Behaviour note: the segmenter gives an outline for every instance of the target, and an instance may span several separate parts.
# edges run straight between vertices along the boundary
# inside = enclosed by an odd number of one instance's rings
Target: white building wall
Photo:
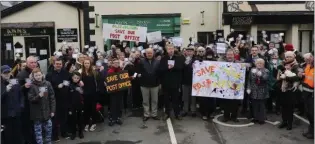
[[[191,23],[187,25],[181,25],[180,37],[185,38],[184,45],[185,46],[189,43],[188,38],[192,37],[195,42],[197,39],[197,32],[208,31],[216,31],[219,27],[219,19],[221,19],[222,12],[218,12],[224,8],[219,9],[219,6],[221,7],[223,6],[218,4],[221,2],[108,2],[94,1],[90,1],[89,4],[90,6],[94,6],[95,10],[95,13],[90,13],[90,17],[94,18],[95,14],[99,14],[98,25],[101,27],[97,28],[94,26],[97,24],[90,24],[90,29],[95,29],[95,36],[91,36],[91,41],[96,41],[97,46],[102,49],[104,45],[104,42],[102,34],[102,20],[101,16],[104,15],[132,14],[156,14],[177,13],[181,13],[181,18],[190,18]],[[201,25],[202,19],[200,11],[204,11],[204,25]]]
[[[1,23],[13,23],[34,22],[55,22],[55,40],[56,44],[55,45],[57,51],[62,45],[62,43],[58,43],[57,40],[57,32],[56,34],[57,29],[64,28],[77,28],[78,34],[78,42],[70,43],[69,44],[74,46],[75,47],[79,47],[79,43],[80,39],[79,35],[78,13],[77,9],[68,5],[58,2],[48,1],[50,2],[42,2],[26,9],[15,13],[2,19],[1,18]],[[24,47],[25,49],[25,44],[21,43]],[[81,11],[80,9],[81,13],[83,13],[82,9]],[[83,27],[83,22],[82,25]]]

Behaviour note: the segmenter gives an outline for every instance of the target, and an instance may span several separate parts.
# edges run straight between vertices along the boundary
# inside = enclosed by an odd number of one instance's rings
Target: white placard
[[[6,43],[6,49],[7,51],[11,51],[12,50],[12,46],[11,43]]]
[[[147,33],[147,35],[148,43],[151,44],[159,42],[163,41],[162,40],[162,36],[161,31],[157,31],[155,32]]]
[[[168,60],[168,65],[173,65],[174,66],[175,65],[175,61],[173,60]]]
[[[63,80],[63,85],[68,86],[69,86],[70,82],[66,80]]]
[[[46,49],[42,49],[41,51],[40,49],[40,55],[47,55],[47,50]]]
[[[36,48],[29,48],[29,53],[32,54],[36,54]]]
[[[45,87],[39,87],[39,91],[42,92],[46,92],[47,90],[47,88]]]
[[[133,77],[135,78],[137,75],[137,73],[134,73]]]
[[[112,24],[104,23],[103,26],[103,37],[105,40],[110,39],[115,40],[126,41],[145,42],[146,42],[147,27],[143,27],[127,25]]]
[[[12,85],[16,85],[18,82],[18,80],[16,79],[10,79],[9,83]]]
[[[174,46],[181,47],[183,44],[183,39],[179,37],[173,37],[171,38],[171,42],[172,42]]]
[[[16,48],[15,51],[17,53],[23,53],[22,48]]]
[[[224,54],[226,51],[226,44],[224,43],[216,43],[217,47],[216,47],[218,55],[219,54]]]

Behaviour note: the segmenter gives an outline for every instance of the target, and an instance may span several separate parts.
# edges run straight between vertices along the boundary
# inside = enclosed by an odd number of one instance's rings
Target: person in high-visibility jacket
[[[310,124],[307,132],[303,133],[303,136],[309,139],[313,139],[314,137],[314,58],[313,53],[307,53],[304,55],[304,59],[306,63],[306,68],[305,66],[304,72],[300,72],[298,75],[303,78],[302,87],[302,92],[304,100],[305,108],[307,116],[308,119]]]

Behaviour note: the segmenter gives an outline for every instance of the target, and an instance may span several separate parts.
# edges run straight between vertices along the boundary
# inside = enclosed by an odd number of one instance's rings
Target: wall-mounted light
[[[95,14],[95,27],[98,28],[99,28],[99,25],[98,20],[99,14]]]
[[[206,11],[202,11],[200,12],[201,14],[201,25],[204,25],[204,12]]]

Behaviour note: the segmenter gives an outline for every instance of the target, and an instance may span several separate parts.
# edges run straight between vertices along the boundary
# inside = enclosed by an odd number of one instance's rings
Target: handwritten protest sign
[[[147,27],[143,27],[127,25],[112,24],[104,23],[103,26],[103,36],[105,40],[110,39],[115,40],[126,41],[145,42],[146,42]]]
[[[121,71],[121,72],[109,74],[108,75],[105,80],[106,82],[106,88],[108,93],[111,93],[124,90],[130,88],[131,86],[131,82],[129,78],[128,71]]]
[[[193,63],[193,73],[192,94],[193,96],[210,97],[220,98],[227,99],[244,99],[244,94],[245,74],[246,68],[245,64],[241,63],[216,62],[212,61],[205,61],[201,62],[197,61]]]
[[[155,32],[147,33],[148,44],[149,43],[151,44],[162,41],[162,36],[161,31],[157,31]]]

